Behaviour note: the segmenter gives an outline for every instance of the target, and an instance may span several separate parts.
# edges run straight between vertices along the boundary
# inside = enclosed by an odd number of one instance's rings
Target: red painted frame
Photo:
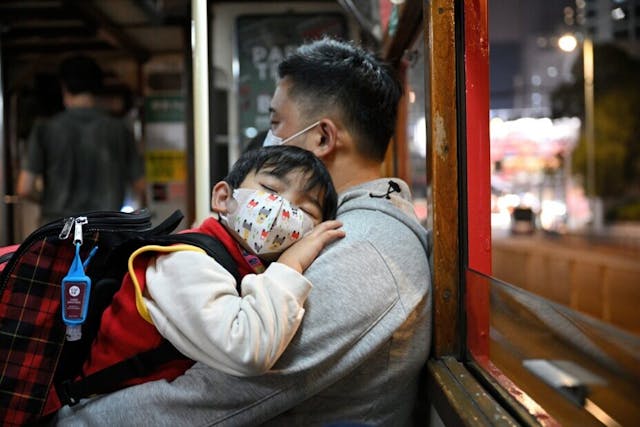
[[[464,2],[464,52],[466,119],[467,196],[468,268],[489,275],[491,274],[490,175],[489,128],[489,52],[487,8],[487,0],[469,0]],[[467,275],[466,292],[467,330],[467,343],[472,354],[478,359],[489,358],[489,290],[485,281],[473,281],[471,275]]]
[[[467,346],[474,360],[484,369],[518,402],[544,427],[554,427],[560,425],[545,410],[525,393],[496,367],[490,360],[489,347],[490,312],[489,281],[469,272],[471,269],[491,277],[491,223],[490,200],[491,196],[490,167],[489,109],[490,102],[489,71],[488,0],[464,0],[464,51],[466,127],[467,217],[468,265],[464,266],[466,287],[465,305],[467,316]]]

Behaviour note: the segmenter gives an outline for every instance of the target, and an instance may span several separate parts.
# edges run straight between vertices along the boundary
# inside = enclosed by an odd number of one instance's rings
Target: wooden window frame
[[[422,33],[429,73],[425,74],[426,100],[429,104],[430,118],[427,122],[427,181],[432,185],[433,247],[432,291],[433,295],[433,329],[431,355],[426,367],[426,393],[423,405],[432,406],[447,425],[472,425],[501,423],[507,425],[555,425],[553,421],[536,402],[513,398],[520,390],[489,361],[489,290],[487,282],[475,280],[469,270],[491,275],[490,181],[489,160],[489,97],[488,0],[418,0],[405,2],[400,18],[397,35],[385,41],[384,56],[393,65],[403,71],[402,56]],[[407,145],[405,132],[398,132],[395,137],[391,157],[401,155]],[[402,172],[404,167],[395,163],[393,173]],[[464,42],[466,34],[475,34]]]

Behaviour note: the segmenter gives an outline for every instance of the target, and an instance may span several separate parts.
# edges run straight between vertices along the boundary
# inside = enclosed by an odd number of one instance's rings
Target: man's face
[[[288,138],[312,124],[309,118],[301,117],[299,107],[288,95],[291,84],[286,76],[278,82],[274,95],[271,101],[270,113],[271,131],[274,135],[283,139]],[[288,141],[285,145],[292,145],[307,149],[311,148],[308,143],[308,138],[312,136],[314,129],[310,129],[302,134]]]

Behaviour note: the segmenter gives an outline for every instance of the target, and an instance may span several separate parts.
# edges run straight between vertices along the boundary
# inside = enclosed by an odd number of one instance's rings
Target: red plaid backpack
[[[54,387],[58,396],[66,397],[66,403],[70,404],[108,388],[110,382],[117,384],[125,379],[136,376],[135,367],[155,366],[182,357],[166,340],[159,348],[136,356],[81,380],[76,380],[89,353],[91,344],[98,330],[102,314],[119,288],[127,269],[126,265],[130,254],[137,248],[147,245],[167,245],[182,243],[196,245],[204,250],[237,278],[237,268],[231,256],[217,239],[201,233],[171,234],[182,220],[182,215],[178,210],[158,226],[151,228],[150,213],[143,211],[138,213],[104,212],[92,212],[81,216],[87,218],[81,230],[83,244],[80,250],[81,259],[86,259],[93,248],[97,247],[86,269],[86,275],[91,278],[91,290],[86,320],[82,326],[82,338],[72,342],[65,339],[66,329],[61,312],[61,284],[76,255],[72,228],[77,227],[75,218],[67,218],[52,222],[35,231],[21,244],[0,249],[0,425],[15,426],[34,423],[41,419],[50,388]]]

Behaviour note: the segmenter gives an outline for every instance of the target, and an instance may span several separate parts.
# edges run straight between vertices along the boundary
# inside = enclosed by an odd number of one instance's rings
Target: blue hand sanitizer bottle
[[[83,265],[80,256],[80,248],[82,244],[82,225],[88,221],[85,217],[78,217],[76,221],[74,233],[75,255],[74,259],[67,274],[62,281],[62,317],[66,327],[66,339],[69,341],[76,341],[80,339],[82,334],[81,326],[86,319],[88,308],[91,289],[91,279],[85,274],[84,269],[97,250],[97,246],[93,248]]]

